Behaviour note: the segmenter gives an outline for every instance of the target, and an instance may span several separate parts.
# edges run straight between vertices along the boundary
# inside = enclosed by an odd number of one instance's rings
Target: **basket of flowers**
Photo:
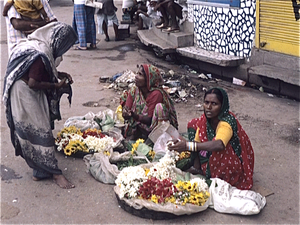
[[[88,154],[98,153],[102,153],[110,155],[109,149],[115,146],[115,142],[114,138],[103,132],[95,128],[93,129],[90,128],[82,132],[79,128],[73,126],[63,128],[57,135],[57,138],[55,139],[55,143],[59,152],[63,152],[67,156],[72,156],[81,158]]]
[[[164,157],[162,158],[156,163],[143,164],[139,166],[129,167],[124,168],[119,174],[115,182],[116,184],[114,190],[120,206],[126,211],[130,213],[144,218],[153,219],[169,219],[178,216],[196,213],[206,210],[208,208],[210,195],[209,192],[209,187],[204,177],[200,175],[193,175],[182,171],[176,167],[176,160],[179,156],[178,153],[167,151]]]

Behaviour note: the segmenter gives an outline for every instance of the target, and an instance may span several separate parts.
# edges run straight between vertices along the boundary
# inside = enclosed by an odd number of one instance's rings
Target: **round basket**
[[[63,150],[61,151],[59,151],[59,152],[68,157],[81,158],[82,158],[86,155],[91,154],[93,154],[93,152],[86,152],[78,151],[75,153],[70,155],[66,155]]]
[[[135,208],[128,205],[125,201],[120,199],[117,193],[116,195],[118,202],[122,209],[131,214],[142,218],[157,220],[164,220],[177,218],[180,216],[171,213],[165,212],[160,212],[152,210],[150,210],[144,207],[140,209],[135,209]]]

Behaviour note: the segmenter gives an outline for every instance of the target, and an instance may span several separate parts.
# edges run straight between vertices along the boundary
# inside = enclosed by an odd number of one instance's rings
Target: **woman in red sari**
[[[192,153],[194,160],[194,167],[204,174],[208,178],[219,178],[240,189],[245,190],[251,189],[253,185],[254,153],[250,140],[233,113],[229,111],[229,102],[227,93],[222,88],[214,88],[206,91],[204,98],[204,113],[200,118],[192,119],[188,124],[188,133],[190,142],[186,142],[185,140],[175,141],[173,146],[169,146],[169,150],[175,150],[179,152],[185,151],[198,152],[198,154]]]

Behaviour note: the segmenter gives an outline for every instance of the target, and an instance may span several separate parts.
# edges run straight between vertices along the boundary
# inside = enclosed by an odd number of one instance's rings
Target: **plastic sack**
[[[97,180],[103,183],[110,184],[114,184],[116,178],[119,173],[118,167],[115,165],[110,163],[109,160],[110,156],[106,155],[102,153],[93,153],[95,154],[90,154],[86,155],[83,159],[84,161],[87,166],[87,172],[88,172]]]
[[[251,215],[258,214],[264,207],[266,203],[266,198],[261,195],[260,194],[250,190],[241,190],[234,187],[225,181],[218,178],[211,178],[212,183],[211,184],[209,190],[211,196],[210,201],[209,207],[212,208],[218,212],[223,213],[237,214],[246,215]]]
[[[95,114],[94,120],[98,121],[98,123],[100,123],[102,132],[103,131],[107,131],[114,127],[115,120],[114,122],[115,115],[114,111],[113,111],[109,109],[105,109],[105,110],[98,112],[100,113]]]
[[[119,146],[124,138],[121,132],[118,128],[113,128],[109,129],[107,132],[103,132],[108,135],[108,136],[113,138],[114,142],[112,146],[112,148],[115,148]]]
[[[153,147],[153,151],[154,151],[156,155],[164,155],[166,152],[168,148],[167,145],[168,141],[172,140],[172,138],[168,133],[164,133],[158,137]]]
[[[116,186],[114,188],[115,193],[118,195],[119,199],[125,201],[127,205],[134,208],[135,209],[139,210],[143,208],[144,207],[150,210],[161,212],[165,212],[180,216],[181,215],[188,215],[206,210],[207,209],[209,205],[210,199],[209,199],[205,202],[203,206],[199,206],[187,203],[186,205],[178,205],[168,202],[162,205],[163,204],[158,204],[144,199],[134,198],[129,199],[125,198],[122,198],[120,194],[120,187]],[[180,176],[185,177],[186,172],[184,172],[176,168],[172,168],[175,172],[176,174]],[[142,164],[144,165],[139,165],[143,168],[149,168],[154,165],[152,164]],[[190,173],[191,179],[198,176],[191,175]]]
[[[91,112],[89,112],[83,116],[77,116],[68,118],[64,124],[64,127],[76,126],[78,128],[82,131],[86,130],[90,128],[93,129],[93,128],[100,129],[100,128],[99,124],[95,121],[94,120],[95,114]]]
[[[64,125],[64,127],[76,126],[78,128],[82,131],[84,131],[90,128],[91,129],[95,129],[93,128],[99,129],[105,132],[108,131],[114,127],[115,121],[115,112],[110,109],[105,108],[101,111],[100,111],[96,114],[92,113],[94,112],[89,112],[83,116],[78,116],[72,117],[67,119]]]
[[[115,184],[115,181],[120,171],[115,163],[122,161],[127,161],[131,156],[132,155],[130,151],[128,151],[121,154],[118,152],[111,152],[110,156],[105,155],[101,153],[97,153],[86,155],[83,159],[87,167],[87,172],[88,172],[98,181],[108,184]],[[148,161],[146,157],[144,156],[133,156],[134,159],[144,159]]]
[[[165,133],[168,133],[172,138],[173,139],[178,139],[180,136],[179,132],[177,130],[174,126],[171,125],[169,121],[163,121],[157,125],[148,136],[153,143],[155,143],[159,137]]]

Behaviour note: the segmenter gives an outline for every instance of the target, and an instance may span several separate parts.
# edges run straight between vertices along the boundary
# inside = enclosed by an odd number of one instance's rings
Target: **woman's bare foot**
[[[62,175],[57,175],[53,174],[53,179],[54,183],[55,183],[60,187],[64,189],[68,189],[76,187],[75,186],[75,185],[69,182],[64,176],[65,175],[60,174]]]
[[[41,179],[37,177],[34,176],[32,177],[33,181],[40,181]]]

